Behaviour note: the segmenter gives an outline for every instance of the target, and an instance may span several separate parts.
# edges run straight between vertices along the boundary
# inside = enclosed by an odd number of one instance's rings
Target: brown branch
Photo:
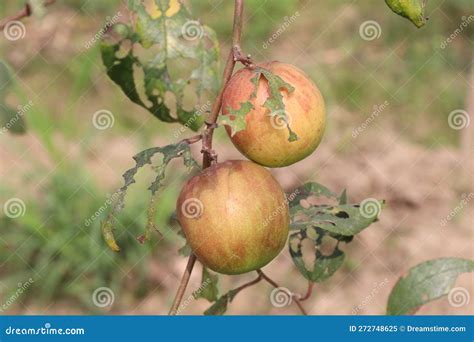
[[[206,122],[207,128],[203,136],[203,168],[209,167],[213,163],[217,161],[217,157],[212,149],[212,141],[213,133],[218,116],[221,109],[223,93],[227,84],[231,77],[236,63],[235,54],[235,50],[237,47],[240,51],[240,45],[243,17],[243,0],[235,0],[234,17],[232,47],[227,59],[225,69],[223,75],[223,85],[215,102],[211,110],[209,117]]]
[[[236,292],[234,294],[234,296],[238,294],[240,292],[246,288],[247,288],[256,284],[262,280],[264,278],[259,274],[257,278],[236,288],[237,289],[232,290],[232,292]]]
[[[206,122],[206,128],[202,135],[203,168],[206,168],[217,162],[217,156],[212,147],[212,143],[213,133],[222,104],[222,98],[225,87],[232,75],[234,68],[236,62],[234,58],[234,47],[240,46],[243,17],[242,18],[244,0],[235,0],[233,29],[232,44],[232,48],[227,59],[223,75],[223,84],[218,96],[214,103],[209,116]],[[169,315],[176,315],[184,294],[192,272],[196,259],[195,254],[191,254],[186,267],[169,313]]]
[[[28,17],[32,14],[31,7],[27,2],[22,9],[15,14],[8,17],[7,17],[0,22],[0,30],[3,30],[7,23],[11,21],[19,20],[23,18]],[[44,6],[48,6],[53,4],[56,0],[45,0],[44,2]]]
[[[195,255],[191,254],[189,258],[183,275],[179,286],[175,297],[171,308],[169,312],[169,315],[176,315],[182,299],[184,295],[185,291],[191,275],[196,259]]]
[[[234,61],[242,63],[245,67],[252,69],[256,68],[255,67],[251,58],[251,55],[249,54],[245,56],[241,50],[240,46],[237,45],[233,47]]]
[[[301,303],[299,298],[297,297],[301,297],[297,294],[291,293],[292,298],[296,304],[303,315],[308,315],[306,311]],[[260,269],[258,269],[257,272],[262,278],[276,288],[280,288],[280,286],[274,281],[270,278]]]

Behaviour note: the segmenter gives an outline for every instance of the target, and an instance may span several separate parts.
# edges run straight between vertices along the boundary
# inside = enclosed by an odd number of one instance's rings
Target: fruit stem
[[[280,288],[280,286],[274,281],[270,278],[260,269],[259,268],[256,272],[266,281],[274,287],[276,288]],[[299,309],[303,315],[308,315],[306,311],[301,303],[299,298],[296,298],[300,296],[292,293],[292,298],[295,302]]]
[[[310,298],[311,297],[314,285],[314,282],[310,281],[308,281],[308,285],[306,294],[303,296],[299,298],[299,302],[304,301]]]
[[[240,291],[244,290],[244,289],[254,285],[261,281],[263,278],[259,273],[258,277],[251,281],[244,284],[237,288],[231,291],[234,292],[234,296],[236,296]]]
[[[217,162],[217,154],[213,151],[212,146],[213,131],[216,126],[216,122],[222,105],[222,100],[224,89],[231,77],[236,63],[234,56],[234,50],[236,47],[240,50],[240,43],[242,30],[243,16],[243,10],[244,0],[235,0],[234,9],[234,16],[232,42],[232,47],[226,62],[226,65],[224,70],[222,87],[214,103],[209,116],[206,122],[206,128],[202,135],[203,168],[206,168]],[[184,294],[192,272],[196,259],[195,255],[191,253],[186,267],[169,313],[169,315],[176,315]]]

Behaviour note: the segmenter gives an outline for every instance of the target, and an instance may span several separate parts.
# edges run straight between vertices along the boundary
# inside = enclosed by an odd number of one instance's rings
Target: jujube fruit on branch
[[[245,117],[246,128],[232,135],[231,129],[226,125],[227,131],[234,145],[243,155],[257,163],[269,167],[281,167],[290,165],[303,159],[312,153],[320,143],[325,127],[325,107],[324,100],[317,86],[300,69],[288,64],[274,61],[258,65],[254,68],[244,68],[235,73],[225,88],[222,107],[224,115],[231,115],[230,111],[242,108],[242,104],[250,102],[252,108]],[[264,75],[256,80],[255,76],[259,69],[267,70],[280,78],[290,86],[291,90],[280,88],[275,90],[281,94],[284,109],[269,110],[269,107],[274,107],[275,101],[268,79]],[[296,136],[289,140],[289,128]],[[271,103],[266,102],[269,98],[274,102]]]
[[[177,216],[189,244],[198,258],[204,265],[217,272],[225,274],[241,274],[263,267],[276,257],[285,245],[289,230],[289,212],[288,205],[284,192],[268,170],[254,163],[247,161],[226,161],[203,170],[200,174],[190,179],[183,187],[177,201]]]

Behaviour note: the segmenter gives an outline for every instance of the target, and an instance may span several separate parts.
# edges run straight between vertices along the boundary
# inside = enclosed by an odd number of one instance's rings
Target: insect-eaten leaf
[[[289,248],[290,254],[295,264],[302,275],[307,279],[314,282],[321,282],[332,276],[343,264],[345,257],[345,253],[339,249],[339,242],[338,240],[330,253],[323,253],[322,249],[323,245],[323,238],[326,236],[332,238],[330,239],[339,240],[337,238],[332,236],[325,231],[318,227],[307,227],[306,229],[302,229],[297,232],[290,235],[289,242]],[[303,257],[303,239],[309,239],[313,244],[315,253],[314,262],[312,263],[312,267],[308,267]]]
[[[249,102],[241,103],[241,108],[234,110],[229,107],[228,110],[229,115],[220,115],[217,121],[218,125],[226,125],[230,127],[231,131],[231,136],[233,136],[240,131],[245,130],[246,126],[246,115],[254,108],[252,104],[248,101]]]
[[[458,295],[453,291],[460,290],[462,293],[462,288],[453,288],[454,283],[460,274],[474,271],[474,261],[465,259],[455,258],[441,258],[424,262],[410,269],[407,275],[400,278],[392,290],[388,300],[387,311],[387,315],[402,315],[413,314],[424,304],[449,294],[450,301]]]
[[[262,75],[267,80],[268,84],[269,96],[263,105],[269,110],[270,119],[275,121],[278,127],[283,122],[287,127],[289,134],[288,141],[292,142],[298,140],[296,133],[291,129],[289,118],[285,110],[285,105],[283,101],[283,96],[280,90],[285,90],[289,93],[294,92],[294,87],[275,74],[268,70],[263,68],[256,68],[256,74],[252,82],[257,85]],[[256,86],[255,93],[257,88]]]
[[[273,126],[278,127],[287,127],[289,134],[288,141],[292,142],[298,140],[298,135],[290,128],[290,121],[286,112],[281,90],[285,90],[289,93],[294,92],[294,87],[267,69],[260,67],[255,67],[253,70],[255,74],[251,81],[254,86],[254,89],[247,102],[241,103],[239,109],[226,108],[229,114],[225,115],[221,115],[218,119],[218,124],[230,126],[232,137],[237,133],[246,129],[246,115],[255,108],[251,101],[256,98],[259,83],[262,77],[265,78],[268,84],[268,91],[269,95],[263,105],[268,111],[269,118],[274,122]]]
[[[207,309],[204,313],[204,315],[223,315],[227,310],[228,305],[234,298],[238,291],[234,290],[231,290],[224,295],[218,298],[216,302]]]
[[[345,256],[344,252],[340,249],[340,242],[348,243],[352,241],[354,235],[358,233],[377,220],[378,215],[382,209],[383,201],[372,199],[364,201],[360,204],[347,204],[348,198],[346,189],[339,195],[318,183],[307,183],[295,189],[288,197],[290,212],[290,226],[289,251],[295,264],[304,277],[313,282],[322,282],[331,276],[342,266]],[[304,255],[308,249],[302,244],[305,240],[311,241],[311,252],[315,254],[308,256]],[[307,258],[313,260],[312,265],[308,266]]]
[[[129,8],[135,15],[135,22],[130,24],[118,23],[113,25],[103,37],[101,45],[102,60],[109,76],[133,102],[145,108],[161,121],[168,122],[178,122],[196,131],[201,127],[205,120],[202,110],[191,110],[188,102],[197,103],[196,108],[201,108],[205,99],[217,94],[219,85],[218,76],[219,47],[215,32],[208,27],[190,18],[188,11],[182,3],[175,0],[153,0],[151,11],[141,0],[129,0]],[[192,70],[186,70],[182,66],[184,60],[194,62]]]
[[[205,267],[203,267],[201,284],[199,288],[193,292],[194,299],[202,298],[206,299],[211,302],[217,301],[218,297],[218,274],[213,274]]]
[[[425,12],[425,8],[426,0],[385,0],[386,3],[391,10],[397,14],[410,20],[415,26],[419,28],[425,25],[426,21]]]
[[[152,194],[148,210],[147,223],[144,235],[138,239],[143,242],[150,238],[152,233],[159,230],[154,224],[155,209],[157,194],[165,177],[165,171],[171,160],[178,158],[182,158],[184,163],[190,171],[199,169],[199,165],[192,157],[189,144],[184,141],[179,143],[169,145],[162,147],[156,147],[150,148],[139,153],[132,158],[135,160],[136,165],[123,174],[124,184],[113,196],[113,204],[110,212],[106,219],[102,224],[102,231],[105,241],[112,250],[119,251],[113,232],[113,222],[117,216],[124,207],[125,196],[129,186],[135,183],[135,176],[140,168],[148,164],[152,164],[152,157],[159,153],[163,156],[162,161],[152,169],[158,174],[152,183],[149,188]]]
[[[385,202],[370,198],[358,204],[337,204],[346,201],[347,195],[344,191],[339,197],[327,188],[317,183],[308,183],[294,190],[294,197],[289,201],[291,219],[290,224],[290,230],[297,230],[304,229],[309,226],[316,226],[331,233],[338,234],[345,236],[353,236],[361,231],[377,220]],[[321,203],[320,198],[336,201],[334,205]],[[303,199],[304,203],[300,203]]]

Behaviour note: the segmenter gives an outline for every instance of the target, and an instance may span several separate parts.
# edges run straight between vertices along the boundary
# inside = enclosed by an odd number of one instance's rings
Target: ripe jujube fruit
[[[325,106],[323,98],[318,88],[301,70],[289,64],[273,61],[256,66],[268,70],[295,88],[294,92],[280,90],[283,97],[284,108],[290,128],[299,138],[295,141],[289,141],[289,132],[285,122],[277,115],[271,116],[271,112],[264,104],[271,94],[267,80],[262,76],[258,83],[256,96],[253,96],[255,85],[251,80],[255,75],[255,70],[244,68],[235,73],[224,90],[222,107],[224,115],[229,115],[229,109],[238,110],[242,104],[248,101],[253,105],[253,109],[245,116],[246,128],[232,136],[230,128],[226,126],[227,131],[233,143],[240,152],[248,158],[259,164],[269,167],[277,167],[288,166],[305,158],[315,150],[321,141],[325,126]]]
[[[177,201],[177,216],[188,242],[196,256],[204,265],[217,272],[225,274],[241,274],[263,267],[276,257],[285,245],[289,230],[289,210],[285,195],[279,184],[265,168],[248,161],[226,161],[203,170],[200,174],[190,179],[183,187]]]

